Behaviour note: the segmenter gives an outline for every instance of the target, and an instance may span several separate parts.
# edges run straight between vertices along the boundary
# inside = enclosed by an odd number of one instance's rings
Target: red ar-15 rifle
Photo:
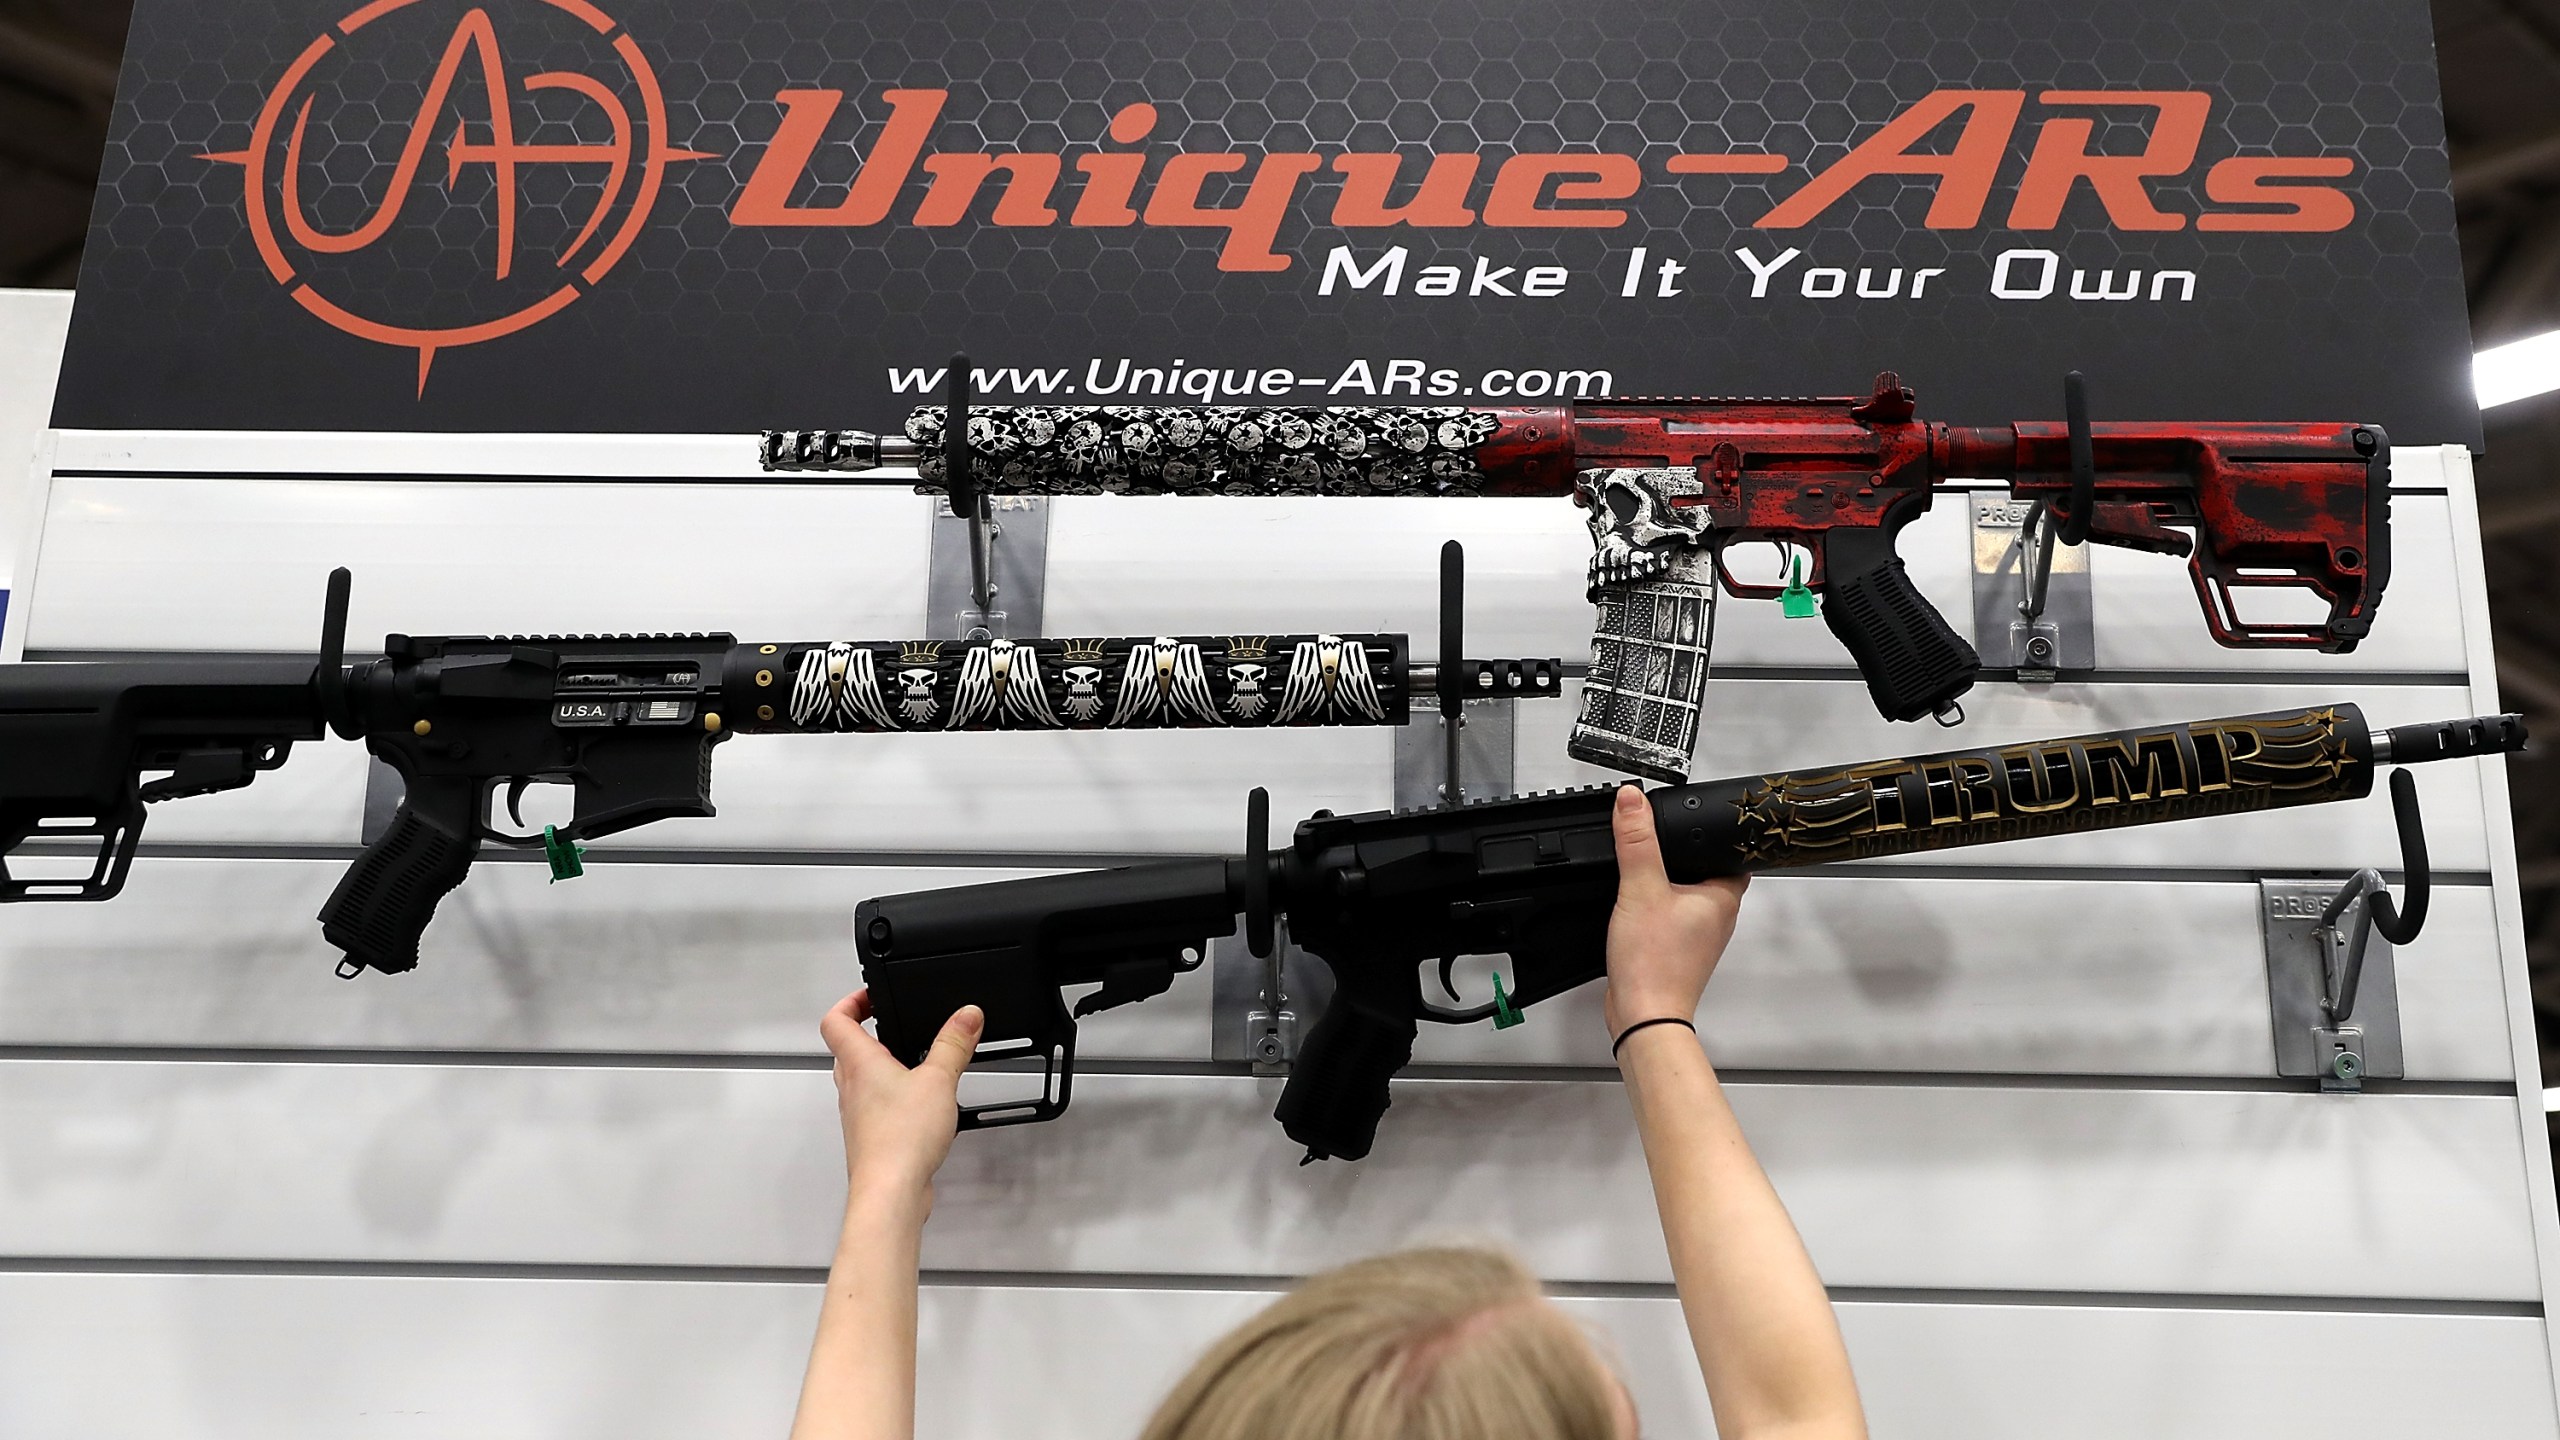
[[[1571,495],[1587,508],[1595,544],[1587,595],[1598,607],[1590,673],[1569,749],[1577,758],[1665,780],[1685,779],[1699,724],[1717,586],[1738,596],[1777,596],[1782,587],[1737,580],[1721,557],[1728,544],[1777,541],[1810,552],[1806,586],[1827,596],[1821,613],[1856,662],[1881,713],[1894,720],[1954,719],[1980,659],[1909,580],[1895,538],[1954,478],[2004,480],[2062,544],[2090,542],[2186,556],[2210,633],[2227,647],[2308,646],[2343,654],[2367,634],[2389,576],[2389,445],[2381,427],[2365,423],[2090,423],[2076,374],[2066,389],[2067,420],[1966,428],[1917,419],[1914,391],[1886,372],[1865,398],[1611,399],[1545,406],[1332,408],[1093,406],[970,407],[958,363],[949,403],[913,411],[901,439],[854,431],[768,432],[761,455],[767,470],[856,472],[914,464],[924,489],[950,492],[961,515],[991,494],[1132,493],[1517,496]],[[2330,607],[2320,623],[2249,623],[2233,607],[2234,590],[2280,586],[2308,589]]]

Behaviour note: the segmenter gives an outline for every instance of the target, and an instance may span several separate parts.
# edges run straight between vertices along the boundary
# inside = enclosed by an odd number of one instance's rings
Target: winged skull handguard
[[[1024,729],[1132,729],[1404,724],[1410,714],[1409,671],[1403,635],[1314,635],[813,643],[779,647],[772,663],[757,666],[749,692],[780,703],[759,703],[745,727],[840,732]],[[1544,662],[1489,662],[1521,671],[1503,678],[1503,694],[1556,694],[1559,679]]]

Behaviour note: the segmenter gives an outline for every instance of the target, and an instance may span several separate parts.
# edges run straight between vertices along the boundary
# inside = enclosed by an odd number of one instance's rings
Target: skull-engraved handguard
[[[993,494],[1397,494],[1470,495],[1482,492],[1486,476],[1477,450],[1501,428],[1494,414],[1455,407],[1033,406],[978,407],[968,414],[967,439],[975,481]],[[942,409],[920,406],[907,419],[904,435],[917,447],[919,478],[930,488],[945,484]]]
[[[1674,508],[1672,497],[1698,495],[1702,488],[1693,468],[1589,469],[1576,484],[1595,543],[1587,594],[1597,609],[1590,670],[1584,686],[1582,711],[1571,732],[1567,750],[1578,760],[1665,781],[1685,781],[1697,737],[1710,656],[1716,592],[1708,513],[1703,507]]]

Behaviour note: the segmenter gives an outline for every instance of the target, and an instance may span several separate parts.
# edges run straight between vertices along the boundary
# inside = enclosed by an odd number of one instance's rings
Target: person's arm
[[[1608,938],[1608,980],[1604,1010],[1641,1135],[1681,1303],[1720,1433],[1729,1440],[1842,1440],[1867,1434],[1849,1359],[1825,1289],[1783,1205],[1754,1156],[1693,1028],[1666,1023],[1629,1028],[1665,1016],[1693,1023],[1701,994],[1732,933],[1747,878],[1675,886],[1667,879],[1649,804],[1633,786],[1620,789],[1613,818],[1621,883]]]
[[[973,1055],[984,1020],[976,1006],[965,1007],[946,1024],[924,1061],[909,1071],[861,1026],[871,1013],[867,989],[846,997],[823,1019],[820,1030],[833,1056],[849,1182],[845,1215],[789,1440],[911,1440],[914,1430],[918,1271],[921,1231],[932,1204],[931,1182],[955,1136],[958,1082]]]

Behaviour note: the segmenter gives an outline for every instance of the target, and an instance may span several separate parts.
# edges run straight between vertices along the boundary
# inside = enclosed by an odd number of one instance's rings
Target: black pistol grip
[[[442,898],[465,879],[480,847],[478,812],[481,793],[479,782],[413,780],[386,833],[367,847],[346,872],[319,914],[326,940],[345,954],[340,973],[351,976],[368,967],[387,974],[409,971],[417,965],[421,935]]]
[[[1308,1147],[1308,1159],[1360,1160],[1371,1150],[1380,1119],[1390,1106],[1389,1080],[1411,1060],[1418,1029],[1414,1013],[1380,1006],[1375,998],[1339,989],[1324,1013],[1305,1035],[1274,1114],[1291,1140]]]
[[[1980,665],[1978,654],[1913,585],[1887,528],[1832,528],[1823,539],[1827,597],[1823,613],[1828,626],[1857,663],[1879,712],[1892,721],[1910,721],[1945,712],[1975,681]]]

